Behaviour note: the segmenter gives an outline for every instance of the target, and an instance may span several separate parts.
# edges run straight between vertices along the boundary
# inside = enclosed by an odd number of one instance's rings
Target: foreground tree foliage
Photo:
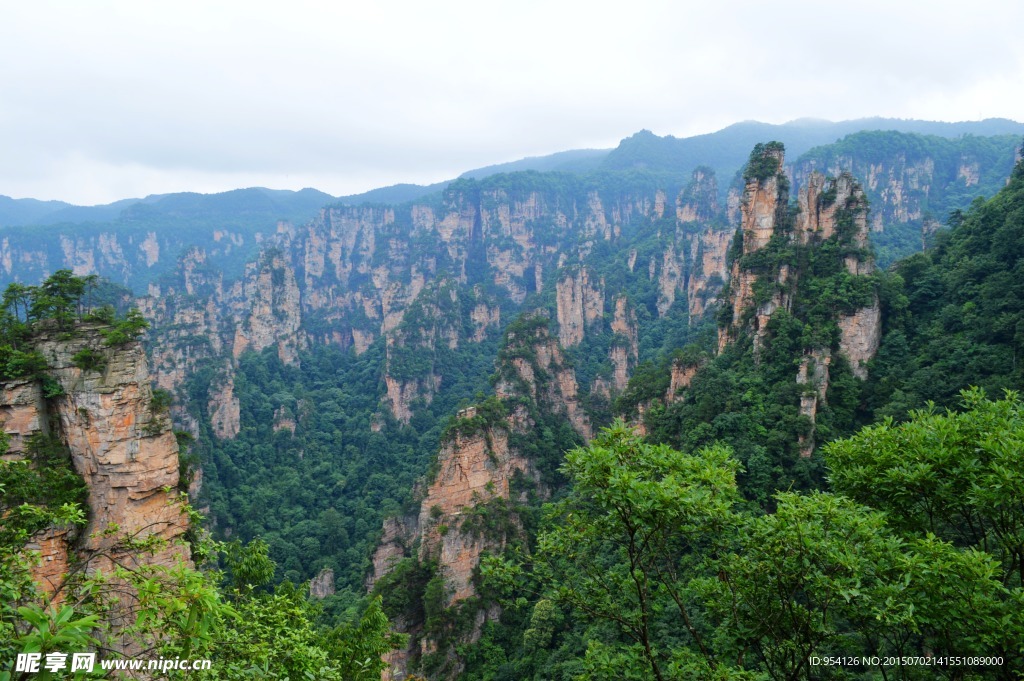
[[[631,644],[624,653],[628,658],[638,652],[654,678],[665,679],[677,641],[663,639],[666,622],[674,620],[683,625],[673,638],[681,636],[711,664],[715,661],[694,618],[686,575],[715,552],[716,546],[730,532],[737,519],[732,507],[739,501],[735,478],[738,465],[725,447],[708,448],[691,457],[663,445],[647,445],[620,421],[585,447],[568,452],[563,470],[575,482],[570,496],[550,509],[550,519],[559,522],[555,529],[542,533],[538,540],[537,576],[554,587],[550,595],[557,602],[614,624]]]
[[[3,661],[0,680],[37,677],[12,672],[16,653],[97,651],[104,660],[119,655],[108,647],[112,636],[137,650],[132,659],[208,659],[213,662],[209,671],[166,671],[158,678],[179,679],[321,679],[335,681],[377,681],[384,667],[381,656],[402,641],[391,633],[379,599],[371,599],[357,621],[326,627],[320,623],[320,607],[308,599],[304,590],[286,582],[269,591],[264,584],[273,574],[274,565],[266,555],[266,545],[259,542],[226,553],[226,562],[234,571],[233,588],[221,588],[223,574],[216,570],[198,571],[182,564],[171,568],[148,566],[118,566],[110,573],[86,572],[91,557],[84,558],[59,592],[63,604],[56,606],[56,597],[37,593],[29,577],[30,561],[17,547],[4,546],[0,555],[0,594],[4,595],[0,615],[0,655]],[[111,612],[123,613],[127,597],[132,618],[125,628],[111,629]],[[85,522],[81,515],[68,515],[67,509],[51,516],[54,521]],[[99,670],[88,678],[104,677]],[[213,544],[206,549],[223,549]]]
[[[737,464],[726,447],[714,446],[688,454],[645,442],[620,422],[568,456],[563,470],[573,483],[569,495],[547,508],[549,522],[529,560],[490,559],[483,580],[504,594],[513,613],[516,594],[540,593],[523,635],[524,655],[512,678],[663,679],[961,679],[1015,679],[1024,671],[1024,595],[1017,580],[1013,537],[1019,538],[1021,455],[1021,405],[1015,394],[994,403],[975,391],[964,393],[964,413],[917,413],[904,425],[883,424],[828,447],[832,479],[840,493],[783,493],[776,495],[771,514],[749,509],[736,490]],[[813,664],[813,657],[1000,657],[1003,663],[984,666],[891,664],[849,666]],[[937,479],[929,487],[904,469],[920,470],[929,456]]]
[[[905,534],[920,537],[935,535],[956,545],[984,551],[999,559],[1003,583],[1020,588],[1024,582],[1024,464],[1024,407],[1017,393],[1008,392],[1004,400],[989,401],[982,390],[975,389],[962,393],[963,413],[930,409],[913,413],[910,422],[897,425],[890,419],[861,431],[854,437],[827,445],[824,453],[832,470],[830,480],[837,491],[887,513],[891,524]]]

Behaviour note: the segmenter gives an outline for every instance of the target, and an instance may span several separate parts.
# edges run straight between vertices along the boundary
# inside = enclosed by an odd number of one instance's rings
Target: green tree
[[[749,519],[740,533],[736,551],[720,560],[718,578],[706,580],[706,593],[724,645],[738,663],[764,668],[772,679],[808,679],[840,672],[810,666],[811,656],[857,656],[1003,655],[1010,670],[1019,658],[1015,646],[1024,624],[1014,612],[1018,599],[995,578],[995,560],[982,552],[962,551],[934,537],[906,541],[886,526],[886,516],[842,497],[825,493],[804,494],[781,494],[774,514]],[[934,678],[935,670],[908,667],[890,671],[902,678]],[[998,678],[1005,669],[990,669],[985,671]]]
[[[670,678],[676,651],[692,646],[705,669],[715,668],[717,659],[698,618],[689,588],[690,578],[705,566],[738,521],[733,508],[740,498],[734,481],[738,465],[725,447],[709,447],[689,456],[662,445],[649,445],[620,421],[594,439],[589,446],[568,452],[563,470],[573,483],[571,494],[549,509],[550,529],[539,534],[535,568],[553,600],[586,615],[613,624],[623,638],[611,653],[621,664],[643,664],[636,673],[659,679]],[[681,631],[665,630],[668,621],[681,622]]]
[[[963,412],[929,410],[912,412],[910,422],[895,424],[891,419],[867,428],[848,439],[832,443],[825,448],[825,457],[831,469],[830,478],[836,490],[862,503],[887,512],[892,525],[910,536],[923,537],[933,534],[959,546],[980,549],[1000,559],[1004,584],[1017,587],[1024,585],[1024,439],[1024,404],[1017,393],[1008,392],[1003,400],[989,401],[981,389],[962,391]]]
[[[59,329],[67,332],[81,315],[80,304],[87,287],[85,278],[75,276],[71,270],[63,269],[57,271],[45,280],[35,292],[30,312],[36,319],[51,318],[55,320]]]

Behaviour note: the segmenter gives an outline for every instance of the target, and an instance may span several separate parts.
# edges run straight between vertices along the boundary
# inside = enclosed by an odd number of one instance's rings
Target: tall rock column
[[[79,531],[54,526],[33,537],[27,548],[40,552],[41,562],[32,575],[41,589],[59,600],[66,597],[65,579],[73,570],[105,577],[92,598],[103,601],[108,608],[104,618],[112,629],[103,645],[126,654],[138,654],[140,643],[118,633],[134,623],[138,600],[133,585],[114,574],[121,567],[135,573],[159,566],[192,565],[190,551],[183,538],[190,525],[183,497],[178,491],[179,477],[178,447],[165,406],[153,399],[146,355],[138,341],[111,348],[105,345],[100,326],[85,326],[70,333],[42,332],[32,342],[48,363],[47,380],[55,382],[42,391],[42,379],[11,381],[0,385],[0,425],[10,438],[7,458],[32,458],[28,440],[37,433],[58,439],[68,450],[75,470],[86,485],[88,526]],[[87,363],[81,360],[84,349],[92,359]]]
[[[810,423],[807,432],[800,436],[799,447],[802,456],[811,456],[815,446],[815,424],[820,408],[827,405],[830,376],[837,354],[847,359],[856,378],[867,378],[867,363],[874,357],[880,342],[880,307],[873,281],[867,278],[875,269],[868,238],[867,202],[861,187],[847,172],[834,179],[810,172],[798,193],[795,212],[788,205],[788,179],[782,174],[783,160],[781,145],[773,144],[756,146],[745,173],[747,181],[741,205],[741,250],[732,265],[727,309],[719,327],[719,353],[742,336],[750,337],[756,362],[767,339],[768,324],[777,311],[785,309],[817,332],[829,323],[838,327],[838,338],[831,343],[819,341],[803,350],[795,380],[801,387],[799,411]],[[809,293],[812,281],[817,281],[824,291],[849,290],[847,299],[832,302],[832,312],[823,312]]]
[[[188,550],[177,543],[189,527],[183,502],[176,491],[179,480],[178,449],[169,416],[154,405],[146,356],[140,343],[134,342],[118,348],[105,348],[96,329],[86,329],[68,341],[55,336],[44,338],[36,345],[51,367],[49,373],[59,382],[64,394],[51,400],[48,416],[61,440],[68,446],[75,467],[87,484],[90,522],[85,533],[84,551],[104,553],[108,559],[97,562],[96,569],[109,569],[113,562],[170,566],[178,561],[190,562]],[[90,348],[104,356],[103,370],[83,370],[72,359],[82,348]],[[167,541],[165,546],[146,556],[125,548],[126,540],[139,540],[155,536]]]
[[[773,272],[763,273],[760,268],[747,267],[742,259],[763,250],[776,233],[783,237],[787,229],[787,209],[789,184],[783,172],[784,150],[781,144],[773,142],[755,147],[745,174],[746,183],[741,203],[740,236],[742,240],[742,251],[732,264],[728,296],[725,303],[731,310],[729,321],[719,327],[718,348],[720,353],[728,343],[736,340],[743,329],[752,332],[756,350],[764,333],[764,326],[776,309],[789,307],[790,299],[785,290],[790,283],[791,272],[785,266]],[[755,284],[760,283],[762,288],[772,290],[765,300],[755,295]]]

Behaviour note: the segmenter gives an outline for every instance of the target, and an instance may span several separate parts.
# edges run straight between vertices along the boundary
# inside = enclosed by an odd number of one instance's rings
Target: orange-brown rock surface
[[[616,391],[620,392],[626,389],[632,369],[636,366],[638,359],[638,329],[636,315],[625,295],[620,295],[615,298],[611,329],[615,337],[609,356],[613,369],[611,386]]]
[[[851,315],[843,315],[839,317],[838,324],[840,331],[840,351],[847,357],[854,375],[861,379],[867,379],[867,364],[877,353],[881,340],[881,311],[877,297],[871,305],[859,309]]]
[[[690,386],[693,379],[703,364],[699,362],[688,363],[686,362],[674,361],[671,366],[670,381],[670,385],[665,397],[665,403],[672,403],[678,399],[681,392]]]
[[[136,342],[119,348],[102,349],[108,361],[103,371],[85,371],[75,366],[70,358],[83,347],[102,348],[100,337],[86,328],[81,335],[71,340],[43,339],[36,345],[51,367],[49,372],[63,388],[64,394],[51,399],[48,416],[56,425],[56,432],[70,450],[74,466],[84,479],[89,491],[90,522],[86,532],[85,549],[119,555],[125,537],[142,538],[155,535],[167,540],[169,546],[144,559],[147,563],[169,565],[178,560],[188,561],[188,551],[175,543],[188,529],[182,503],[175,490],[178,484],[178,448],[167,414],[154,411],[147,360],[141,345]],[[137,555],[124,555],[125,560],[139,560]],[[104,533],[110,527],[119,528],[114,533]]]
[[[182,539],[189,522],[177,491],[179,473],[177,445],[167,413],[154,410],[146,355],[138,342],[115,348],[105,347],[95,327],[86,327],[69,339],[55,333],[38,337],[34,343],[49,364],[48,374],[60,387],[63,393],[44,400],[37,381],[14,381],[3,384],[0,424],[12,439],[8,457],[27,457],[26,440],[36,432],[54,435],[69,449],[75,470],[81,475],[88,489],[88,526],[78,533],[67,528],[50,528],[33,537],[27,548],[40,551],[41,562],[33,575],[42,589],[51,593],[59,588],[72,562],[84,560],[87,571],[111,573],[115,564],[124,566],[190,564],[190,554]],[[75,366],[72,357],[87,346],[104,357],[102,370],[84,370]],[[151,552],[129,548],[127,541],[140,541],[153,537],[166,541]],[[128,592],[120,599],[121,607],[130,607]],[[111,618],[116,629],[120,621],[116,610]]]

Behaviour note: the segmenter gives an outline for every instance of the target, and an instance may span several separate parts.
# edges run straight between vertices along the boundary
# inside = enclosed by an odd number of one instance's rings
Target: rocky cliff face
[[[787,240],[790,229],[787,213],[789,183],[783,172],[783,151],[779,148],[767,148],[757,160],[765,166],[762,173],[747,178],[741,205],[740,237],[742,241],[742,253],[733,261],[729,281],[729,295],[725,303],[731,311],[728,323],[719,327],[718,347],[720,352],[743,333],[748,333],[753,338],[755,353],[760,347],[767,323],[776,310],[789,308],[791,301],[790,291],[793,281],[789,267],[785,264],[767,272],[763,267],[753,268],[746,265],[751,259],[765,248],[778,232],[778,240]]]
[[[110,574],[116,564],[122,566],[190,564],[190,554],[182,539],[189,525],[182,500],[176,491],[179,481],[178,450],[168,414],[154,409],[146,356],[138,342],[117,348],[105,347],[95,327],[82,328],[71,340],[56,334],[40,336],[35,345],[49,363],[48,375],[60,386],[62,394],[44,400],[39,382],[11,382],[4,385],[0,416],[4,430],[11,436],[10,456],[25,457],[27,438],[36,433],[52,434],[69,449],[75,470],[84,478],[88,491],[88,526],[78,535],[56,527],[33,539],[42,554],[42,567],[35,575],[43,590],[53,591],[67,573],[72,562],[84,561],[88,571]],[[84,348],[90,348],[104,359],[96,370],[82,370],[71,359]],[[154,551],[143,553],[128,544],[152,538],[164,540]],[[120,598],[122,608],[130,609],[130,596]],[[116,628],[119,615],[115,611],[113,621]]]
[[[444,607],[453,608],[476,595],[473,577],[484,551],[500,552],[511,538],[507,532],[519,533],[520,526],[513,516],[505,529],[499,532],[485,531],[481,523],[484,514],[501,512],[511,500],[512,482],[517,473],[536,480],[537,475],[529,461],[509,447],[509,434],[523,432],[530,426],[527,414],[522,409],[492,424],[482,423],[475,407],[460,412],[453,434],[442,446],[438,457],[439,472],[427,488],[417,516],[404,519],[390,519],[385,523],[383,539],[372,557],[374,569],[368,582],[371,589],[401,558],[413,556],[423,564],[434,564],[444,587]],[[437,642],[422,633],[422,623],[403,619],[396,625],[412,637],[408,648],[390,653],[386,658],[389,664],[385,679],[404,679],[412,657],[436,649]],[[499,613],[492,610],[481,612],[480,624]],[[479,628],[470,635],[470,642],[479,636]]]
[[[574,273],[568,273],[556,284],[556,307],[559,330],[559,341],[563,347],[571,347],[581,342],[587,329],[599,331],[603,318],[605,305],[604,296],[604,282],[600,280],[594,282],[586,267]]]
[[[224,368],[218,384],[212,385],[207,406],[211,427],[216,438],[223,439],[230,439],[236,436],[240,428],[240,403],[234,392],[234,378],[229,366]]]
[[[620,295],[615,300],[613,318],[611,325],[611,331],[615,334],[610,352],[610,360],[613,366],[612,385],[613,389],[620,392],[626,389],[630,376],[638,361],[639,351],[638,339],[639,331],[635,312],[626,296]]]
[[[459,411],[439,452],[437,473],[425,486],[417,515],[386,520],[380,544],[374,554],[370,588],[386,575],[401,558],[413,557],[422,564],[436,565],[437,574],[444,584],[444,607],[457,609],[477,595],[473,579],[483,552],[499,553],[512,540],[520,537],[522,530],[515,508],[525,493],[522,483],[517,489],[517,478],[537,489],[541,481],[534,463],[516,448],[516,438],[537,438],[531,409],[557,413],[568,419],[583,439],[591,436],[591,427],[578,402],[574,372],[566,364],[556,339],[548,334],[546,318],[535,316],[509,335],[495,388],[497,401]],[[389,669],[384,678],[403,679],[413,658],[437,651],[437,642],[422,630],[422,623],[401,618],[402,629],[413,635],[408,649],[388,654]],[[475,611],[476,623],[465,642],[475,641],[484,622],[499,616],[501,610],[492,605]],[[622,323],[628,324],[628,312],[621,306]]]
[[[727,234],[718,224],[717,186],[710,171],[700,170],[678,195],[675,215],[666,210],[666,190],[579,191],[556,188],[521,189],[456,182],[437,203],[392,207],[331,207],[306,226],[279,223],[276,233],[265,238],[263,254],[236,280],[227,280],[208,252],[196,248],[185,254],[174,273],[153,284],[138,304],[154,325],[153,362],[159,386],[182,393],[184,384],[200,365],[215,366],[209,394],[217,400],[233,365],[244,352],[272,348],[285,364],[296,364],[304,348],[333,343],[361,354],[382,340],[385,354],[382,402],[403,423],[444,386],[444,375],[429,371],[441,348],[451,349],[492,338],[528,295],[553,291],[560,344],[570,348],[608,331],[608,322],[616,313],[604,280],[585,263],[598,242],[618,249],[651,223],[660,224],[657,249],[647,254],[645,263],[660,289],[655,315],[664,316],[682,295],[693,318],[703,316],[723,285]],[[609,389],[622,389],[637,358],[635,339],[610,351]],[[216,435],[230,438],[237,432],[229,395],[224,408],[209,406],[206,416],[217,419]],[[638,254],[623,252],[632,272]]]
[[[128,220],[119,225],[106,224],[96,229],[83,229],[77,225],[71,228],[64,224],[46,228],[54,239],[40,239],[40,228],[7,228],[7,234],[0,242],[0,280],[33,282],[58,269],[69,269],[79,276],[97,274],[124,285],[142,285],[156,274],[173,268],[177,258],[191,245],[202,243],[207,253],[220,262],[238,260],[266,235],[255,229],[227,229],[213,227],[189,230],[187,234],[179,230],[140,227],[138,221]]]
[[[679,399],[681,393],[690,386],[699,369],[703,366],[703,362],[692,362],[674,361],[671,366],[670,383],[669,388],[665,396],[665,403],[669,404]]]
[[[788,182],[783,174],[784,160],[781,150],[767,150],[759,159],[752,156],[751,165],[761,164],[764,174],[748,179],[741,205],[742,250],[733,261],[727,301],[728,312],[719,328],[719,352],[746,337],[752,342],[756,361],[772,319],[778,310],[805,315],[805,310],[794,310],[794,301],[800,300],[802,280],[831,271],[829,263],[819,264],[816,271],[802,271],[789,263],[819,261],[826,256],[813,256],[826,244],[837,245],[842,268],[850,277],[863,278],[875,271],[869,244],[867,203],[863,190],[848,172],[831,179],[812,172],[798,192],[795,216],[786,210]],[[834,346],[816,345],[806,348],[795,379],[802,388],[800,413],[808,419],[811,430],[799,438],[801,455],[810,456],[814,449],[814,423],[820,406],[828,401],[829,371],[834,352],[844,356],[856,378],[867,378],[867,364],[878,350],[881,331],[881,316],[878,298],[872,284],[858,285],[862,301],[836,313],[830,321],[838,327],[838,341]],[[815,324],[826,324],[830,320],[816,319]]]
[[[836,177],[846,173],[852,175],[863,188],[872,207],[869,229],[876,233],[906,230],[925,230],[930,222],[943,219],[953,208],[965,208],[971,194],[990,195],[1002,185],[1012,168],[1009,150],[1013,138],[984,140],[969,137],[957,139],[924,138],[892,132],[858,133],[837,144],[813,150],[793,164],[789,174],[797,185],[806,186],[814,172]]]

